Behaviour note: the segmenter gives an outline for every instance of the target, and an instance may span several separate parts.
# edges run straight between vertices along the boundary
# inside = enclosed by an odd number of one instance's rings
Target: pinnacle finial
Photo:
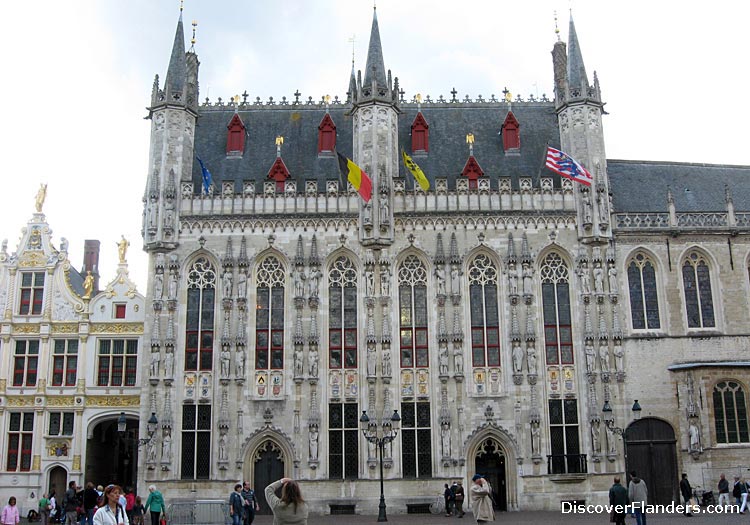
[[[284,141],[284,137],[280,135],[276,137],[275,142],[277,150],[277,157],[281,157],[281,145],[283,145]]]
[[[558,25],[558,18],[556,10],[555,9],[554,14],[555,32],[557,39],[558,42],[562,41],[561,40],[560,35],[560,31]]]
[[[348,40],[349,44],[350,42],[352,46],[352,67],[354,67],[355,59],[355,52],[356,34],[352,34],[352,35]]]
[[[181,14],[184,9],[184,0],[180,0],[180,10]]]
[[[193,20],[192,23],[192,29],[191,46],[191,50],[194,45],[195,45],[196,41],[196,36],[197,20]]]

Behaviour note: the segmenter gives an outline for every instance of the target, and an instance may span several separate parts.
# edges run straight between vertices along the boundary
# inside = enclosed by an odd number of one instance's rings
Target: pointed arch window
[[[329,113],[326,113],[318,127],[319,132],[318,139],[318,154],[332,154],[336,146],[336,127]]]
[[[651,330],[660,329],[660,321],[655,267],[651,260],[640,252],[630,262],[627,269],[632,325],[634,330]]]
[[[329,270],[329,369],[357,368],[357,274],[355,266],[349,258],[342,256],[336,259]]]
[[[683,263],[682,268],[688,326],[690,328],[704,328],[715,327],[715,322],[710,275],[710,270],[707,260],[703,255],[696,251],[688,254]]]
[[[497,268],[490,258],[483,253],[474,258],[469,269],[470,312],[471,320],[472,363],[474,367],[491,366],[495,367],[500,366],[500,342],[498,304],[497,273]]]
[[[273,256],[269,256],[261,262],[257,270],[256,307],[256,354],[255,365],[256,369],[283,369],[284,327],[284,309],[285,271],[279,260]]]
[[[563,364],[570,364],[574,363],[573,351],[569,288],[569,269],[558,253],[551,253],[544,259],[540,272],[542,287],[544,334],[546,363],[550,365]]]
[[[429,126],[420,110],[417,114],[411,126],[411,151],[414,153],[425,153],[429,152]]]
[[[714,387],[713,396],[716,437],[717,443],[743,443],[750,442],[750,434],[748,428],[747,405],[744,391],[741,385],[735,381],[721,381]]]
[[[187,310],[185,360],[185,371],[192,371],[200,370],[205,371],[212,369],[213,355],[216,272],[210,261],[205,257],[200,257],[191,266],[187,279]]]
[[[428,356],[427,288],[427,271],[421,260],[413,255],[409,255],[401,264],[398,271],[399,289],[400,352],[400,363],[402,368],[421,367],[428,367],[429,363]]]
[[[520,148],[520,126],[518,121],[512,112],[509,111],[502,126],[502,134],[504,151],[507,152],[521,149]]]
[[[244,152],[246,132],[246,127],[237,113],[235,113],[227,126],[228,131],[227,131],[226,154],[229,156],[242,156]]]

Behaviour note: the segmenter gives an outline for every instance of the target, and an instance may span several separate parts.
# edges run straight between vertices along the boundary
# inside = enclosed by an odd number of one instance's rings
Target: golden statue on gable
[[[37,214],[42,212],[43,205],[46,198],[47,190],[47,184],[40,184],[40,187],[37,193],[35,201],[35,206]]]

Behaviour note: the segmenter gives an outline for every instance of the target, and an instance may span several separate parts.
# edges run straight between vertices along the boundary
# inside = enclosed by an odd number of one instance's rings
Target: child
[[[143,522],[144,509],[141,498],[142,497],[136,495],[134,505],[132,511],[133,520],[131,525],[143,525],[144,521]]]
[[[0,525],[18,525],[20,520],[18,509],[16,505],[16,497],[11,496],[7,505],[3,508],[2,513],[0,516]]]

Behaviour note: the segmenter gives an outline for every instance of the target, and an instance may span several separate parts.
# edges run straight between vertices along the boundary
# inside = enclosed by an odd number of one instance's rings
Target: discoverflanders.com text
[[[566,514],[612,514],[610,512],[630,514],[639,509],[645,514],[655,514],[660,513],[681,514],[688,513],[697,514],[701,513],[708,514],[739,514],[740,505],[730,505],[726,506],[714,505],[709,505],[704,508],[697,505],[688,505],[671,503],[667,505],[643,505],[638,502],[626,505],[579,504],[565,501],[561,503],[561,513]]]

